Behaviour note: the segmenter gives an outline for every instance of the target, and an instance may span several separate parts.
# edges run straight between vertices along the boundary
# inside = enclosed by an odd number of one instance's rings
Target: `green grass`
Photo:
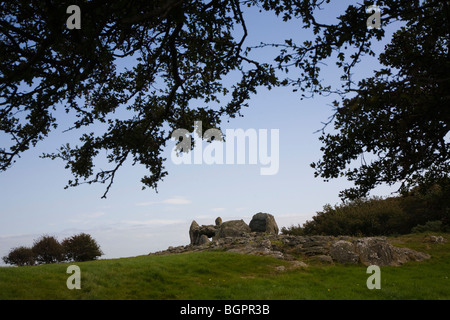
[[[288,262],[269,257],[246,255],[221,251],[200,252],[159,256],[141,256],[130,258],[105,260],[77,263],[81,270],[81,290],[68,290],[65,282],[70,275],[65,272],[69,264],[60,264],[20,267],[8,267],[0,268],[0,299],[232,299],[396,299],[450,299],[450,243],[438,244],[423,242],[424,234],[404,236],[390,239],[398,245],[408,247],[431,254],[432,258],[423,262],[411,262],[399,267],[381,267],[381,290],[369,290],[366,285],[366,280],[370,275],[366,273],[366,267],[361,265],[338,265],[330,266],[308,261],[309,268],[290,269]],[[277,271],[276,266],[284,265],[287,271]]]

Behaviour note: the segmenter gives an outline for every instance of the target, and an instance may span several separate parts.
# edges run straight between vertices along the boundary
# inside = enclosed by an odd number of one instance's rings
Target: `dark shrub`
[[[360,199],[333,206],[328,204],[309,221],[300,226],[292,226],[288,228],[282,228],[282,234],[313,235],[331,235],[370,236],[404,234],[412,232],[437,231],[450,231],[450,184],[449,180],[444,180],[439,184],[434,184],[418,187],[409,192],[397,197]]]
[[[434,221],[429,221],[422,225],[417,225],[416,227],[412,228],[412,232],[414,233],[433,232],[441,232],[445,231],[444,225],[443,225],[442,221],[438,220]]]
[[[363,236],[388,235],[395,233],[407,233],[411,229],[405,223],[407,216],[400,206],[400,202],[398,198],[390,198],[386,199],[376,198],[370,199],[361,199],[332,207],[331,205],[325,205],[323,211],[317,213],[311,221],[307,221],[303,226],[303,232],[308,235],[332,235],[336,236],[340,235]]]
[[[284,227],[281,228],[281,233],[286,235],[290,234],[288,235],[304,236],[305,234],[304,230],[299,224],[296,226],[292,225],[288,228]]]
[[[64,253],[62,245],[58,241],[55,237],[51,236],[43,236],[35,241],[33,245],[32,250],[35,256],[36,262],[45,264],[59,262],[64,260]]]
[[[440,184],[436,184],[419,187],[416,188],[402,197],[402,206],[408,214],[411,228],[420,225],[424,225],[430,221],[441,221],[444,229],[448,228],[450,225],[450,183],[446,180]]]
[[[94,260],[103,254],[98,244],[89,234],[81,233],[82,234],[75,235],[62,241],[62,245],[67,259],[79,262],[80,261],[85,261]]]
[[[35,263],[34,253],[33,253],[32,249],[24,246],[20,246],[11,250],[9,254],[7,256],[3,257],[3,261],[7,264],[15,265],[19,266],[30,265],[34,265]]]

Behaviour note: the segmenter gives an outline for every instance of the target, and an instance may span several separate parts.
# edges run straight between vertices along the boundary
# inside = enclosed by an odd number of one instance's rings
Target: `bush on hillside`
[[[299,223],[297,226],[292,225],[288,228],[284,227],[281,228],[281,232],[282,234],[286,234],[298,236],[304,236],[305,234],[304,230]]]
[[[53,263],[66,261],[74,261],[78,262],[83,261],[94,260],[103,254],[98,243],[88,234],[83,233],[64,239],[61,244],[55,237],[45,235],[34,241],[32,248],[25,247],[23,246],[12,249],[7,256],[2,258],[5,263],[8,264],[20,266],[28,265]]]
[[[53,263],[60,262],[64,260],[64,252],[62,246],[56,238],[52,236],[45,235],[35,241],[32,248],[33,254],[34,252],[36,262],[43,264]]]
[[[21,247],[14,248],[10,251],[8,255],[2,258],[5,263],[8,264],[20,266],[30,265],[34,265],[35,261],[34,254],[31,248],[23,246],[19,246]]]
[[[423,225],[430,221],[441,221],[444,228],[449,227],[450,225],[450,183],[446,180],[439,184],[435,184],[428,186],[424,186],[418,187],[401,197],[403,209],[408,213],[410,224],[414,227],[418,225]]]
[[[329,205],[325,206],[323,211],[317,213],[313,220],[305,223],[303,227],[305,234],[341,235],[364,236],[386,235],[396,233],[404,233],[408,232],[408,227],[404,225],[406,217],[396,198],[387,199],[374,198],[372,199],[361,199],[339,205],[333,207]]]
[[[444,232],[448,231],[448,227],[447,229],[440,220],[435,220],[437,221],[429,221],[426,223],[422,225],[418,225],[411,230],[412,233],[434,232]]]
[[[420,230],[433,231],[445,231],[450,230],[450,184],[443,183],[439,185],[423,186],[397,197],[360,199],[333,206],[328,204],[309,221],[300,226],[292,226],[288,228],[282,228],[281,232],[285,234],[302,235],[330,235],[371,236],[405,234]]]
[[[100,249],[100,247],[95,240],[89,234],[81,233],[82,234],[75,235],[62,241],[62,245],[65,253],[66,259],[78,262],[84,261],[94,260],[104,254]]]

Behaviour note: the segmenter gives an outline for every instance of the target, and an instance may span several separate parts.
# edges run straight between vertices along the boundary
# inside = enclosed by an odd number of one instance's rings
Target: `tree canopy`
[[[450,64],[449,39],[450,31],[448,2],[427,1],[422,7],[417,7],[415,14],[408,19],[406,25],[396,32],[379,59],[384,68],[375,71],[374,76],[360,81],[354,89],[355,95],[350,98],[343,99],[341,107],[336,101],[336,111],[334,115],[334,127],[338,133],[324,134],[320,138],[323,142],[323,160],[312,165],[317,169],[316,174],[328,179],[343,175],[349,180],[355,182],[355,187],[342,192],[342,197],[352,199],[364,196],[377,185],[382,183],[393,184],[401,182],[401,191],[406,191],[417,185],[437,183],[443,183],[450,173],[450,140],[448,134],[450,127]],[[361,158],[360,167],[351,166],[352,161]]]
[[[58,124],[51,112],[59,105],[63,105],[67,113],[75,113],[78,120],[67,130],[106,124],[106,132],[102,134],[94,131],[82,134],[80,146],[63,145],[58,153],[46,156],[63,159],[75,178],[67,184],[73,187],[81,183],[108,182],[107,193],[117,171],[128,158],[147,167],[151,174],[142,178],[143,185],[156,188],[158,182],[166,175],[161,154],[162,148],[170,137],[167,128],[192,128],[194,119],[202,121],[204,130],[219,125],[221,115],[236,116],[258,85],[270,86],[276,83],[272,67],[245,58],[243,43],[247,34],[239,3],[235,1],[115,1],[107,4],[103,1],[91,1],[80,3],[82,18],[82,29],[66,29],[66,9],[69,4],[57,1],[31,1],[2,2],[0,26],[1,47],[0,76],[1,130],[11,136],[12,146],[0,150],[0,170],[6,170],[20,154],[46,137]],[[111,169],[94,172],[94,159],[102,149],[107,151]],[[241,80],[227,88],[223,83],[222,77],[232,71],[241,72]],[[125,106],[130,118],[123,120],[113,116],[114,111]],[[117,70],[118,61],[125,58],[133,59],[124,70]],[[227,103],[215,108],[220,95],[231,95]],[[231,35],[234,27],[241,27],[240,36]]]
[[[382,27],[398,21],[405,23],[379,58],[384,67],[372,77],[355,83],[351,75],[364,55],[374,55],[370,44],[385,37],[384,29],[368,29],[366,7],[373,3],[351,4],[334,24],[319,21],[316,14],[322,7],[335,5],[337,0],[242,0],[185,1],[181,0],[89,1],[80,2],[81,29],[68,29],[66,25],[68,1],[0,1],[0,130],[11,137],[11,144],[0,149],[0,171],[7,170],[21,154],[38,143],[61,123],[54,115],[59,106],[77,119],[67,130],[85,129],[77,146],[65,145],[56,153],[43,156],[63,160],[74,176],[67,186],[76,186],[82,183],[107,183],[106,196],[117,172],[127,159],[145,166],[151,173],[141,179],[144,187],[156,188],[159,181],[167,174],[161,153],[173,130],[179,128],[193,129],[194,120],[201,120],[203,130],[220,126],[222,117],[236,117],[259,87],[290,85],[304,96],[319,94],[336,94],[335,111],[331,118],[335,132],[322,134],[323,159],[313,164],[317,176],[328,179],[344,175],[355,184],[355,188],[342,192],[345,197],[360,197],[380,183],[405,182],[404,186],[417,184],[421,178],[437,178],[449,175],[449,146],[445,138],[449,128],[448,90],[449,86],[449,1],[390,0],[376,1],[382,12]],[[285,21],[297,19],[300,26],[314,31],[314,38],[297,43],[280,35],[280,43],[263,43],[255,48],[247,47],[246,6],[274,13]],[[341,86],[335,87],[324,80],[322,66],[327,59],[333,59],[342,73]],[[251,59],[250,52],[267,46],[279,47],[279,53],[270,64]],[[96,170],[95,159],[103,149],[112,168]],[[368,153],[376,158],[370,163],[363,162],[358,168],[349,167],[352,162]],[[295,70],[297,78],[275,75],[277,70]],[[239,80],[230,85],[223,79],[231,73],[239,73]],[[126,118],[115,116],[115,112],[125,110]],[[127,61],[125,69],[119,67],[121,61]]]

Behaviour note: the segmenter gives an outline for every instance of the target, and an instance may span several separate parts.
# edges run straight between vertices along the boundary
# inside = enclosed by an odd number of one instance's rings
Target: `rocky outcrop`
[[[376,265],[380,266],[393,265],[399,265],[404,263],[406,259],[399,259],[400,257],[396,252],[400,253],[405,250],[401,248],[396,248],[389,243],[386,238],[378,238],[370,237],[368,238],[360,238],[353,242],[355,248],[355,252],[358,254],[359,260],[362,264],[367,265]]]
[[[317,261],[321,263],[332,264],[336,263],[345,264],[355,264],[385,266],[399,266],[409,261],[421,261],[431,258],[428,254],[409,249],[394,246],[384,237],[372,237],[360,238],[343,236],[339,237],[325,236],[298,236],[257,232],[251,232],[249,227],[241,219],[223,222],[220,229],[216,226],[200,226],[194,221],[189,232],[193,234],[192,240],[197,244],[175,247],[152,254],[162,254],[209,250],[222,250],[247,254],[264,255],[294,262],[303,261]],[[200,232],[212,232],[211,227],[217,228],[216,233],[210,241],[206,234]]]
[[[363,238],[354,239],[351,241],[338,241],[333,244],[330,251],[330,254],[334,261],[342,263],[360,263],[367,266],[371,265],[384,266],[398,266],[410,261],[422,261],[431,257],[429,255],[406,248],[401,248],[393,246],[386,238],[376,237],[367,237]]]
[[[334,242],[330,249],[330,255],[333,261],[335,261],[339,263],[358,263],[359,261],[359,257],[354,250],[354,247],[352,243],[348,241],[344,240],[339,240],[335,242]]]
[[[262,212],[255,214],[249,224],[249,226],[252,232],[265,232],[274,234],[278,234],[279,230],[277,224],[273,215],[266,213],[260,213]]]
[[[427,236],[424,240],[424,242],[439,243],[446,243],[447,241],[447,239],[446,239],[441,236],[437,236],[429,235],[431,236]]]

